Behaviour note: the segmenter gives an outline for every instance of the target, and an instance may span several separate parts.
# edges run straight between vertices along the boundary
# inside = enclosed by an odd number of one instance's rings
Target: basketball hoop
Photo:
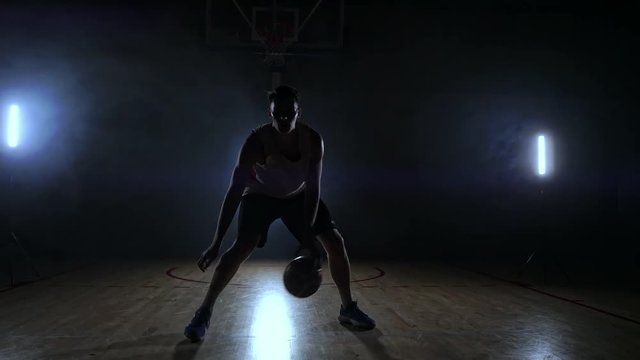
[[[263,61],[273,69],[276,69],[284,67],[287,44],[285,37],[286,31],[277,27],[272,31],[268,29],[264,29],[263,36],[263,41],[265,48],[265,57]]]

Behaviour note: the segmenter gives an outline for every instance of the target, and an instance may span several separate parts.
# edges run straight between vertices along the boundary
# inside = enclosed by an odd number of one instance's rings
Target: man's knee
[[[223,268],[237,268],[247,259],[251,252],[235,252],[230,250],[223,254],[220,259],[219,266]]]
[[[332,229],[319,235],[318,237],[322,243],[322,244],[329,255],[344,255],[345,253],[344,240],[340,233],[339,233],[337,229]]]
[[[220,260],[220,264],[231,266],[236,266],[240,264],[244,261],[250,256],[254,249],[257,243],[257,239],[243,239],[239,238],[230,249],[223,254]]]

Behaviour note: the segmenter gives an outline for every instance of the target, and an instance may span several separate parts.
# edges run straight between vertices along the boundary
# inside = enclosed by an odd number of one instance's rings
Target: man
[[[237,271],[241,263],[246,260],[255,248],[264,246],[270,224],[279,217],[290,231],[311,254],[317,254],[312,244],[320,242],[326,251],[331,274],[338,288],[342,303],[338,317],[339,321],[359,328],[370,329],[375,328],[375,321],[361,311],[351,297],[350,280],[350,266],[343,239],[325,204],[320,198],[320,189],[324,146],[322,137],[308,125],[297,121],[300,112],[298,95],[296,89],[286,86],[279,86],[269,97],[269,114],[272,121],[253,130],[243,145],[222,208],[213,242],[202,254],[197,265],[203,272],[217,256],[224,236],[239,206],[238,236],[231,248],[223,254],[215,271],[206,296],[190,323],[185,329],[185,336],[194,341],[202,339],[208,329],[213,306],[218,296]]]

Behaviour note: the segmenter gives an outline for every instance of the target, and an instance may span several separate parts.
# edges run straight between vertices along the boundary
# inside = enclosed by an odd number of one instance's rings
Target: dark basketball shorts
[[[240,205],[238,223],[238,230],[239,234],[245,232],[257,232],[261,234],[261,237],[257,247],[262,248],[265,244],[267,240],[267,236],[270,225],[277,219],[281,219],[284,224],[297,240],[302,244],[305,231],[304,226],[304,200],[305,192],[300,193],[291,198],[285,199],[281,199],[261,194],[247,194],[242,197]],[[325,203],[320,199],[315,224],[310,228],[305,229],[315,236],[329,230],[337,228]]]

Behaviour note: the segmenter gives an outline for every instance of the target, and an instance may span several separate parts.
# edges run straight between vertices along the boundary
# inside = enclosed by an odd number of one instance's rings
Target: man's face
[[[271,102],[270,109],[270,115],[277,130],[281,133],[290,133],[295,127],[295,123],[299,114],[297,102],[291,98],[286,100],[275,100]]]

